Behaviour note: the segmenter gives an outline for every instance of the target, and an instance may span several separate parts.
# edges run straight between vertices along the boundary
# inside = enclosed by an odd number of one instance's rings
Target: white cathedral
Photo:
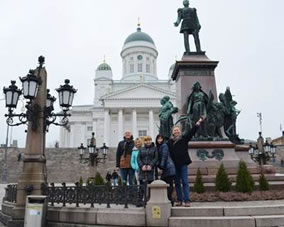
[[[116,147],[119,141],[123,139],[123,135],[126,130],[132,131],[134,138],[149,135],[154,139],[159,130],[159,111],[161,106],[160,99],[164,96],[169,96],[175,106],[175,82],[171,81],[171,76],[174,65],[169,70],[168,80],[160,80],[157,75],[157,62],[158,52],[152,38],[147,34],[141,31],[140,25],[138,25],[137,31],[129,35],[125,41],[121,52],[122,64],[122,78],[119,80],[113,80],[112,68],[105,62],[98,66],[95,74],[94,83],[94,99],[92,105],[73,106],[69,122],[68,127],[60,127],[60,147],[78,147],[82,142],[85,146],[89,144],[92,132],[94,131],[98,148],[104,143],[110,147]]]

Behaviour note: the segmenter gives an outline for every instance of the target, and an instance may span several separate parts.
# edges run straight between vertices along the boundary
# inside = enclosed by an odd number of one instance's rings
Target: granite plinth
[[[211,89],[215,99],[217,98],[217,91],[216,86],[215,75],[214,71],[218,64],[218,61],[213,61],[208,58],[204,53],[194,53],[196,54],[184,55],[181,61],[176,61],[175,67],[173,71],[172,78],[176,83],[176,102],[179,109],[179,114],[185,114],[186,112],[187,97],[191,93],[191,89],[194,83],[198,81],[201,85],[204,92],[208,94]]]

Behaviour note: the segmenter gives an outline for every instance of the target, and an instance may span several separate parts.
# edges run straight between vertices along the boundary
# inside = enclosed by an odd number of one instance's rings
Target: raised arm
[[[190,141],[197,131],[200,125],[200,124],[205,120],[201,117],[196,123],[191,130],[190,130],[183,136],[188,144],[189,140]]]

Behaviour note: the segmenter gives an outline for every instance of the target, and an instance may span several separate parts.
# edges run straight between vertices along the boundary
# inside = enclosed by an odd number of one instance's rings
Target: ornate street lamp
[[[267,139],[265,142],[265,144],[261,132],[259,132],[259,137],[257,140],[257,144],[255,145],[250,144],[249,155],[250,155],[252,160],[259,163],[259,165],[265,165],[267,162],[268,161],[272,159],[272,162],[275,162],[275,158],[276,146],[275,146],[271,143],[269,143]]]
[[[36,70],[30,70],[27,76],[20,79],[22,83],[22,91],[15,85],[16,83],[15,81],[11,81],[11,85],[7,88],[2,89],[5,95],[6,105],[8,109],[8,114],[4,114],[7,119],[7,124],[10,126],[17,126],[22,124],[26,124],[28,121],[32,121],[32,129],[37,130],[38,126],[37,121],[38,123],[39,114],[44,111],[45,121],[45,130],[48,131],[49,125],[52,124],[59,126],[66,126],[68,123],[68,117],[72,116],[68,112],[70,107],[72,106],[74,95],[77,91],[73,86],[69,85],[70,81],[66,79],[65,84],[60,86],[57,90],[59,94],[59,104],[62,109],[63,113],[54,113],[54,103],[57,99],[51,95],[49,88],[47,91],[46,103],[45,107],[41,107],[36,104],[32,105],[31,100],[35,99],[37,96],[39,88],[42,82],[39,76],[35,74]],[[23,94],[24,98],[28,100],[26,107],[27,110],[26,113],[16,114],[12,112],[17,106],[18,101],[21,94]],[[40,56],[39,61],[41,65],[44,63],[44,58]],[[18,122],[14,124],[14,117],[18,117]],[[56,122],[57,117],[61,117],[60,122]]]
[[[80,157],[80,161],[84,160],[83,159],[84,153],[85,153],[86,147],[83,146],[83,143],[81,143],[80,147],[78,147]]]
[[[107,156],[109,148],[109,146],[108,148],[104,142],[103,145],[100,149],[102,150],[103,156]]]
[[[7,88],[5,88],[4,86],[3,91],[5,95],[6,107],[10,109],[9,110],[13,108],[16,108],[17,106],[18,101],[21,94],[21,90],[16,86],[16,81],[11,81],[11,85]]]
[[[50,91],[51,90],[47,89],[47,95],[46,104],[46,108],[52,111],[54,110],[54,105],[53,107],[55,100],[56,102],[56,98],[49,93]]]
[[[23,95],[25,99],[29,99],[32,100],[36,98],[39,88],[40,84],[41,86],[41,82],[40,78],[35,75],[35,70],[30,70],[28,75],[26,77],[20,78],[20,79],[22,83],[23,91]],[[44,62],[44,59],[41,60]]]
[[[105,163],[105,161],[107,158],[108,150],[110,149],[106,146],[105,142],[101,148],[96,148],[96,141],[94,135],[94,133],[92,133],[92,137],[90,141],[90,143],[87,147],[88,149],[89,157],[88,158],[84,158],[84,150],[86,149],[83,145],[83,143],[81,143],[81,144],[78,148],[80,156],[80,160],[82,163],[82,160],[86,160],[85,164],[87,162],[88,162],[93,166],[98,165],[98,163]]]
[[[72,88],[74,87],[69,85],[70,82],[67,78],[64,85],[60,86],[61,87],[55,90],[58,92],[59,98],[59,102],[60,106],[64,109],[69,109],[72,105],[75,92],[76,94],[76,89]]]

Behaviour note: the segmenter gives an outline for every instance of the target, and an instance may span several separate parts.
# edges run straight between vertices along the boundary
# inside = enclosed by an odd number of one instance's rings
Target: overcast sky
[[[74,105],[91,104],[93,100],[93,80],[96,68],[102,61],[105,54],[107,63],[111,65],[114,75],[114,79],[120,79],[122,72],[120,53],[124,42],[128,35],[137,30],[137,18],[140,17],[142,30],[150,35],[153,39],[159,52],[158,61],[158,78],[167,79],[169,67],[174,63],[176,55],[179,60],[184,52],[183,38],[179,31],[172,23],[176,20],[177,8],[182,7],[182,0],[64,0],[0,0],[0,87],[7,86],[13,78],[20,85],[18,77],[26,75],[29,69],[37,67],[37,59],[39,55],[44,55],[46,59],[46,67],[48,74],[48,86],[56,96],[54,89],[64,82],[64,78],[69,78],[71,82],[78,90],[74,101]],[[264,137],[277,137],[281,135],[280,124],[284,122],[283,88],[284,42],[283,24],[284,20],[284,0],[191,0],[191,5],[197,8],[200,22],[202,26],[200,34],[202,48],[210,59],[220,61],[216,71],[216,78],[218,93],[225,91],[226,87],[230,87],[235,99],[238,103],[237,108],[242,111],[237,121],[237,129],[241,138],[256,139],[259,131],[259,123],[256,113],[261,112],[263,116],[263,131]],[[3,100],[0,104],[0,144],[5,143],[6,133],[6,125],[4,115],[6,111]],[[25,145],[25,126],[13,128],[12,139],[18,139],[20,147]],[[52,145],[59,137],[58,128],[52,126],[47,138],[47,146]]]

